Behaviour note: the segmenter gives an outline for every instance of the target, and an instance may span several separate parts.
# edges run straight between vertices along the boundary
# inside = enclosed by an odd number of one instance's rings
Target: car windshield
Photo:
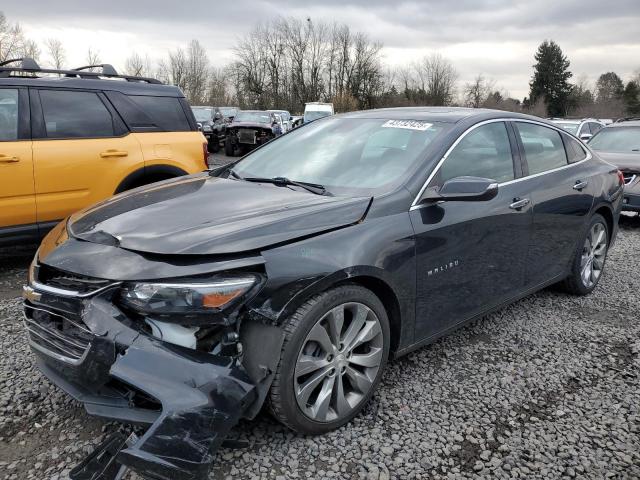
[[[579,123],[565,122],[554,122],[554,123],[562,128],[567,131],[575,135],[578,131]]]
[[[224,117],[232,117],[236,115],[237,109],[236,108],[226,107],[221,107],[220,110],[221,112]]]
[[[257,112],[241,112],[243,111],[237,113],[233,120],[236,122],[258,123],[269,124],[272,122],[271,117],[269,113]]]
[[[449,124],[425,121],[342,118],[333,117],[298,129],[267,144],[249,155],[233,167],[233,171],[243,177],[275,178],[282,177],[297,181],[324,185],[330,193],[354,196],[386,193],[404,181],[409,170],[417,163],[424,160],[426,150],[443,131],[449,129]]]
[[[212,119],[212,113],[213,109],[211,108],[199,107],[193,107],[192,110],[195,117],[196,121],[201,122],[203,122],[208,121]]]
[[[313,110],[309,111],[304,112],[304,122],[311,122],[331,115],[331,111],[318,111]]]
[[[628,153],[640,153],[640,127],[610,127],[601,129],[589,142],[589,147],[597,151]]]

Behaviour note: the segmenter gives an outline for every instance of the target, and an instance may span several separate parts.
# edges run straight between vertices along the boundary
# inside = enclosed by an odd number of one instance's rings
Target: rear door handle
[[[128,156],[128,152],[126,151],[112,150],[106,150],[108,151],[101,152],[100,155],[102,158],[119,157],[124,157]]]
[[[18,157],[14,156],[9,156],[0,154],[0,163],[16,163],[20,161],[20,160]]]
[[[579,191],[587,187],[588,185],[588,181],[584,181],[578,180],[573,187],[573,189]]]
[[[513,204],[512,202],[509,206],[510,209],[519,210],[520,210],[526,206],[530,203],[530,200],[525,198],[526,199],[523,199],[515,198]]]

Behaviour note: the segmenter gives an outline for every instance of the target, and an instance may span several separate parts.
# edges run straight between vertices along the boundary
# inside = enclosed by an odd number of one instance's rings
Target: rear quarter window
[[[180,98],[142,95],[127,95],[117,92],[108,92],[107,96],[132,131],[139,132],[162,131],[192,131],[193,129],[183,108]]]
[[[569,163],[575,163],[586,159],[587,155],[586,151],[578,141],[566,135],[563,135],[563,138]]]

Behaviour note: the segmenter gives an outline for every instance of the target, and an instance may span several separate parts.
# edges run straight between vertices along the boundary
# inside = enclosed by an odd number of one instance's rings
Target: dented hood
[[[84,241],[115,246],[134,251],[162,254],[231,254],[254,250],[339,228],[358,222],[364,217],[371,199],[321,196],[284,187],[213,177],[205,174],[165,182],[118,195],[74,215],[69,220],[68,231],[71,236]]]

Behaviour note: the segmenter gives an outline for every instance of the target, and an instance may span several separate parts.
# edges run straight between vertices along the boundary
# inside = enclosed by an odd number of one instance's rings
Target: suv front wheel
[[[277,419],[295,431],[305,434],[321,434],[344,425],[357,415],[370,399],[380,379],[388,359],[390,340],[388,316],[382,303],[371,291],[357,285],[346,285],[325,292],[310,299],[290,317],[285,327],[285,339],[281,354],[281,359],[269,395],[270,407],[273,414]]]

